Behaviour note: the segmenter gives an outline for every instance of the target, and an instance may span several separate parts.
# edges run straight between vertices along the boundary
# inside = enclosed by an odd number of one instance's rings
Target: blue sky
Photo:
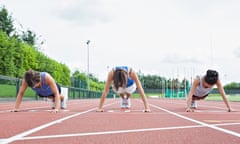
[[[140,71],[146,74],[158,74],[169,78],[176,77],[195,77],[196,74],[203,74],[208,69],[216,69],[220,74],[221,80],[225,83],[233,81],[240,82],[240,71],[237,67],[240,61],[240,1],[236,0],[110,0],[34,0],[1,0],[1,6],[5,6],[14,18],[17,25],[22,25],[23,29],[29,29],[33,31],[38,35],[41,35],[41,39],[45,41],[42,47],[44,53],[50,57],[69,66],[73,72],[75,69],[85,72],[87,71],[87,40],[91,41],[89,47],[89,71],[101,80],[105,80],[107,71],[112,67],[118,65],[127,65],[133,67],[136,71]]]

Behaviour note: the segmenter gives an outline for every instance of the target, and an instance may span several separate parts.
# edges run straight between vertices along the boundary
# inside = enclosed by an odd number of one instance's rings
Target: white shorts
[[[123,94],[126,93],[131,94],[135,92],[137,87],[136,86],[135,82],[134,84],[126,88],[119,87],[117,91],[113,86],[113,91],[119,94]]]

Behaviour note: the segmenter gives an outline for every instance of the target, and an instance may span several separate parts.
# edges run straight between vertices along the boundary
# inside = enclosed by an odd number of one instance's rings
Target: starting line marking
[[[48,107],[45,106],[41,107],[37,107],[27,108],[23,108],[19,110],[21,111],[29,111],[30,112],[36,110],[37,109],[46,108]],[[4,113],[11,112],[11,110],[1,110],[0,113]],[[12,107],[12,109],[13,109],[13,108]]]
[[[122,112],[128,113],[131,112],[145,112],[142,110],[132,110],[126,109],[128,110],[107,110],[106,112],[112,113],[115,112],[119,113]]]
[[[240,120],[204,120],[205,122],[216,123],[231,123],[229,122],[234,123],[240,123]]]
[[[219,113],[226,112],[226,110],[194,110],[194,112],[199,112],[202,113],[200,112],[209,113]]]
[[[42,110],[34,109],[30,109],[32,110],[28,110],[28,112],[39,112],[43,111],[52,112],[54,110]],[[71,110],[65,109],[61,109],[60,112],[69,112]]]

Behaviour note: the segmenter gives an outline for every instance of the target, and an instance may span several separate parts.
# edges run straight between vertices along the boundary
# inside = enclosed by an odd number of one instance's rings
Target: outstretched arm
[[[148,102],[143,89],[140,81],[136,73],[132,70],[130,74],[131,78],[135,81],[138,91],[142,99],[145,109],[144,111],[147,112],[151,112]]]
[[[24,81],[23,79],[22,84],[19,90],[16,100],[15,104],[15,108],[12,110],[10,111],[14,112],[18,112],[20,110],[20,106],[22,99],[23,96],[25,91],[26,90],[28,86],[25,80]]]
[[[222,97],[225,104],[228,109],[228,112],[231,112],[232,110],[226,95],[221,83],[219,79],[216,84],[219,92]]]
[[[110,71],[108,74],[107,80],[103,91],[102,95],[100,99],[100,102],[98,107],[97,112],[103,112],[103,105],[107,95],[109,91],[110,86],[113,78],[113,71]]]
[[[45,80],[47,85],[49,85],[54,95],[54,99],[55,107],[54,112],[58,112],[60,108],[60,95],[55,81],[51,75],[50,74],[46,74]]]
[[[195,110],[191,109],[192,98],[195,90],[197,86],[198,84],[199,86],[200,80],[199,82],[199,78],[195,78],[192,85],[188,94],[187,101],[187,105],[186,112],[192,112]]]

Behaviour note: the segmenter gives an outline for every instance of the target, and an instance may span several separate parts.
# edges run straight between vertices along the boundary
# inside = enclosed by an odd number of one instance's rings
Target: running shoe
[[[195,100],[192,100],[191,107],[192,109],[196,109],[197,108],[197,104]]]

